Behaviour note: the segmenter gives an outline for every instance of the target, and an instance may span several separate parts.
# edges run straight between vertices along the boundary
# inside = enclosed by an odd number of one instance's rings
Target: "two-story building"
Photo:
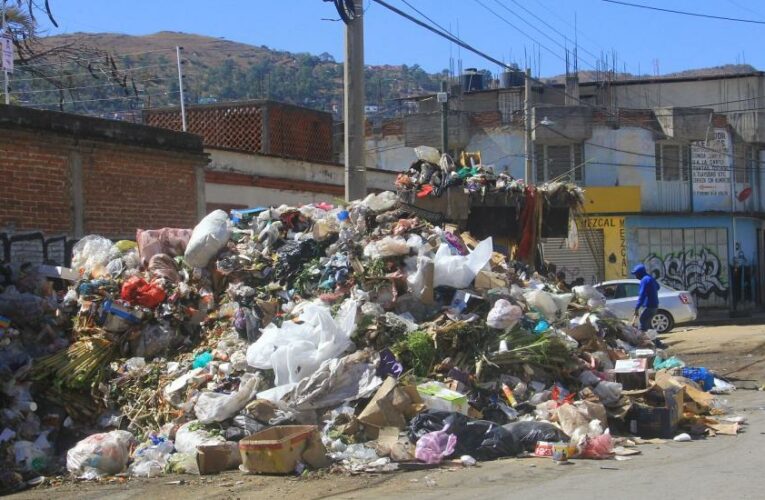
[[[700,308],[750,308],[765,301],[765,197],[762,192],[765,133],[765,73],[706,77],[579,83],[572,77],[563,85],[532,85],[533,180],[538,183],[566,176],[586,188],[586,215],[579,223],[581,247],[572,253],[560,238],[544,241],[545,258],[566,271],[569,280],[581,277],[588,283],[625,277],[634,264],[644,262],[665,284],[692,291]],[[470,92],[453,91],[449,103],[449,151],[455,154],[463,151],[480,152],[483,163],[522,179],[524,174],[524,87],[520,85]],[[417,99],[418,112],[368,126],[366,166],[389,170],[404,170],[414,158],[412,146],[441,144],[441,112],[433,96],[423,96]]]

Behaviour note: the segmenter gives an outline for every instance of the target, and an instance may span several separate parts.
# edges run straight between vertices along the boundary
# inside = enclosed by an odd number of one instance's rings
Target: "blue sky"
[[[765,70],[765,52],[758,50],[765,35],[765,25],[749,24],[676,15],[605,3],[600,0],[407,0],[439,24],[456,32],[458,23],[460,36],[467,42],[499,59],[524,65],[525,58],[538,51],[542,64],[534,64],[536,73],[549,77],[564,71],[563,50],[574,38],[574,19],[578,29],[580,69],[591,69],[598,54],[616,50],[618,67],[632,72],[653,73],[656,62],[660,73],[739,62],[745,62]],[[341,61],[343,49],[343,27],[341,23],[323,20],[337,16],[331,3],[312,0],[50,0],[60,28],[48,27],[48,33],[111,32],[147,34],[165,30],[203,34],[235,41],[298,52],[329,53]],[[366,63],[371,64],[418,64],[431,72],[449,67],[450,43],[366,0]],[[630,0],[636,3],[724,16],[765,20],[765,2],[758,0]],[[476,66],[496,71],[496,66],[462,50],[463,67]],[[479,1],[530,36],[526,36],[486,9]],[[386,0],[391,4],[414,14],[402,0]],[[518,6],[520,5],[551,26],[547,26]],[[455,46],[451,53],[458,58]]]

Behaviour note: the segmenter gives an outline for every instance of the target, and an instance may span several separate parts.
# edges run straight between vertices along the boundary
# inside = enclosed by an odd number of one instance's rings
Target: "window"
[[[663,181],[686,181],[690,179],[690,145],[666,144],[662,144],[656,143],[656,180]]]
[[[597,290],[604,295],[607,300],[610,300],[616,298],[617,285],[603,285],[605,286],[598,287]]]
[[[758,160],[759,150],[756,146],[748,146],[742,143],[739,148],[740,153],[734,155],[734,178],[735,182],[741,184],[750,183],[753,177],[759,162]]]
[[[559,178],[568,180],[578,182],[583,180],[583,165],[584,158],[582,142],[577,144],[559,145],[555,145],[535,144],[536,173],[536,179],[537,183],[549,181]]]
[[[627,283],[623,285],[624,287],[624,297],[630,298],[631,297],[637,297],[639,294],[639,284],[631,283]]]

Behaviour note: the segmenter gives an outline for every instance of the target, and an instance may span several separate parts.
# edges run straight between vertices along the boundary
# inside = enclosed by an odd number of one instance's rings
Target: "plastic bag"
[[[422,145],[414,148],[414,152],[418,159],[431,163],[435,164],[439,164],[441,159],[441,155],[437,149],[429,146]]]
[[[167,473],[182,474],[193,474],[198,475],[199,473],[198,464],[196,458],[196,452],[192,453],[173,453],[168,459],[166,469]]]
[[[350,338],[355,326],[357,304],[356,300],[347,300],[341,307],[337,318],[333,319],[327,307],[313,303],[306,305],[299,317],[301,324],[286,320],[281,327],[271,324],[262,330],[262,335],[257,341],[248,347],[246,356],[248,365],[258,369],[273,369],[275,373],[275,382],[277,386],[297,382],[304,378],[311,376],[324,361],[338,357],[353,345]]]
[[[617,404],[621,398],[622,390],[622,384],[608,381],[601,381],[593,390],[599,398],[601,403],[606,406],[611,406]]]
[[[163,322],[159,324],[152,323],[148,324],[142,328],[141,333],[138,337],[130,341],[131,353],[136,356],[151,359],[167,350],[177,346],[181,341],[183,337],[179,335],[175,328],[168,323]]]
[[[385,191],[378,194],[373,193],[369,195],[360,203],[364,206],[375,212],[384,212],[392,209],[396,204],[398,202],[396,194],[390,191]]]
[[[417,264],[416,272],[412,273],[407,276],[407,282],[409,289],[414,296],[419,299],[422,295],[425,289],[426,285],[425,281],[426,277],[425,275],[427,266],[433,266],[433,260],[427,257],[421,255],[416,258]]]
[[[167,228],[163,228],[158,230],[149,230],[137,229],[136,234],[136,239],[141,265],[147,266],[153,256],[159,254],[165,254],[171,257],[183,256],[192,234],[192,229]]]
[[[519,306],[515,305],[504,299],[499,299],[488,313],[486,322],[489,327],[497,329],[510,329],[514,327],[523,316],[523,312]]]
[[[578,229],[574,218],[573,216],[569,218],[568,233],[566,241],[567,248],[572,251],[577,251],[579,248],[579,238]]]
[[[534,452],[537,442],[542,441],[554,442],[569,441],[569,437],[562,431],[550,423],[533,421],[524,421],[520,422],[514,422],[503,426],[504,429],[510,432],[517,444],[523,449],[529,452]]]
[[[461,413],[436,410],[428,410],[417,415],[410,421],[408,434],[411,441],[415,442],[428,433],[444,429],[457,437],[455,453],[460,455],[468,454],[480,460],[490,460],[519,454],[522,449],[512,432],[490,421],[471,419]]]
[[[556,409],[555,412],[558,422],[565,433],[571,435],[577,428],[584,427],[588,427],[589,421],[586,416],[571,404],[564,404]]]
[[[457,437],[453,434],[446,433],[446,429],[425,434],[417,441],[415,451],[415,458],[428,464],[438,464],[445,458],[454,453],[457,441]]]
[[[594,437],[587,436],[583,448],[578,458],[599,459],[609,459],[613,454],[613,440],[608,429],[601,435]]]
[[[100,477],[104,475],[113,475],[125,471],[130,455],[130,449],[135,440],[133,434],[127,431],[116,430],[108,433],[94,434],[78,442],[76,446],[67,452],[67,469],[72,473],[78,475],[85,474],[89,477]]]
[[[524,294],[524,297],[528,305],[538,311],[549,321],[553,321],[557,318],[559,310],[557,305],[551,294],[542,290],[532,290]]]
[[[211,445],[224,443],[225,439],[219,435],[213,435],[209,432],[203,429],[198,428],[200,423],[196,420],[183,424],[177,431],[175,437],[175,449],[180,453],[197,455],[197,446],[202,445]]]
[[[452,255],[448,244],[441,244],[436,253],[434,263],[434,287],[447,286],[459,289],[467,288],[481,269],[488,263],[491,258],[493,250],[492,238],[490,237],[479,243],[473,251],[468,256]]]
[[[163,474],[169,458],[173,452],[174,446],[172,441],[164,440],[158,443],[140,447],[134,452],[133,461],[128,470],[129,475],[135,477],[155,477]]]
[[[151,309],[155,308],[164,301],[167,295],[163,288],[155,283],[148,283],[142,278],[138,276],[133,276],[124,282],[121,291],[120,297],[126,301],[133,305],[139,305]]]
[[[154,279],[163,278],[173,283],[178,283],[181,279],[175,262],[173,258],[166,254],[156,254],[149,259],[148,269]]]
[[[395,237],[387,236],[379,240],[374,241],[365,246],[364,251],[364,255],[371,259],[376,259],[404,255],[408,255],[410,251],[410,247],[407,245],[407,241],[402,237]]]
[[[228,216],[224,210],[215,210],[203,218],[194,229],[185,251],[184,256],[186,262],[189,266],[194,267],[202,268],[207,266],[212,258],[225,246],[229,239],[231,233],[231,229]]]
[[[98,268],[105,268],[110,260],[110,252],[113,244],[110,239],[97,235],[88,235],[77,242],[72,249],[72,254],[71,267],[83,276],[89,276]]]
[[[211,392],[202,392],[199,396],[194,407],[194,411],[198,419],[201,423],[222,422],[232,417],[246,406],[257,394],[258,384],[262,379],[258,376],[245,374],[242,378],[239,389],[231,394],[227,394]]]

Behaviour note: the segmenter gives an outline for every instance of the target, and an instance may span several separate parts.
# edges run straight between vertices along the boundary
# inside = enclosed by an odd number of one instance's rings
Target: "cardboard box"
[[[481,270],[476,276],[474,283],[474,289],[477,291],[487,291],[496,288],[504,288],[508,285],[506,276],[504,274]]]
[[[634,359],[623,359],[615,361],[614,376],[615,381],[622,384],[624,390],[637,390],[644,389],[648,386],[647,369],[647,360],[644,358],[638,358]]]
[[[394,427],[398,429],[406,429],[406,422],[423,409],[423,401],[417,389],[412,385],[400,384],[394,377],[388,377],[384,382],[358,417],[358,421],[374,429],[372,433],[367,432],[368,436],[374,439],[382,427]]]
[[[676,435],[678,424],[683,415],[684,396],[685,392],[683,388],[673,387],[662,391],[664,396],[664,406],[655,407],[638,403],[634,404],[627,416],[630,432],[642,438],[652,438],[656,437],[669,439]]]
[[[452,412],[458,412],[467,415],[469,406],[467,396],[458,392],[452,390],[437,382],[428,382],[417,386],[417,390],[427,408],[437,410],[442,410]]]
[[[211,474],[215,474],[223,471],[230,470],[237,467],[239,463],[237,459],[238,453],[235,442],[233,447],[228,443],[222,443],[210,445],[201,445],[197,447],[197,463],[200,475]]]

